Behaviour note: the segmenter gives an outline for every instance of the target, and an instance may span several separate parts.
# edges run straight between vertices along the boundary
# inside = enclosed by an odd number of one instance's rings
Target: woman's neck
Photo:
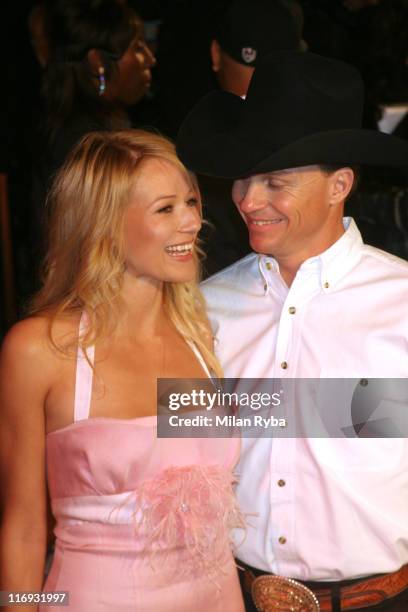
[[[162,327],[165,314],[163,303],[163,282],[141,277],[136,279],[125,273],[121,294],[122,300],[124,306],[122,314],[118,323],[118,329],[130,335],[145,336],[151,337],[157,334]]]

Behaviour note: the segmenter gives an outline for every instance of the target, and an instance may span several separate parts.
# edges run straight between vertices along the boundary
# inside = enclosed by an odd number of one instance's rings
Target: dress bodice
[[[135,490],[145,482],[158,477],[168,468],[183,469],[189,466],[199,466],[203,469],[212,466],[217,466],[226,470],[231,470],[238,459],[239,441],[235,438],[230,439],[210,438],[156,438],[156,416],[133,419],[92,418],[75,422],[65,428],[49,433],[47,437],[47,462],[48,482],[51,499],[54,505],[59,500],[72,497],[117,495]]]
[[[53,514],[56,520],[57,545],[70,550],[86,549],[100,553],[109,549],[137,552],[152,558],[156,550],[165,551],[183,550],[187,567],[199,566],[211,573],[227,550],[229,529],[242,523],[232,490],[232,469],[238,460],[239,440],[214,438],[157,438],[157,416],[151,416],[132,419],[89,417],[91,395],[94,351],[89,350],[90,363],[78,351],[74,414],[74,421],[70,426],[48,433],[46,450],[48,483]]]

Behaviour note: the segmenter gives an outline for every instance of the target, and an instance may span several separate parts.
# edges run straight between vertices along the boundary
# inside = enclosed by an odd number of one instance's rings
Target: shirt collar
[[[336,285],[351,269],[359,257],[363,244],[363,240],[355,222],[351,217],[344,217],[343,222],[345,232],[338,240],[325,251],[319,255],[306,260],[300,267],[296,276],[306,273],[310,274],[314,272],[318,275],[321,288],[324,292],[330,292]],[[263,284],[264,293],[267,294],[271,287],[271,282],[276,286],[277,277],[283,283],[279,273],[279,264],[273,257],[259,254],[258,257],[258,265]]]

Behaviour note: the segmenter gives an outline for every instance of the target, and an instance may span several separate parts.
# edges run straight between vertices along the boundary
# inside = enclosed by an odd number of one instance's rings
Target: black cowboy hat
[[[181,125],[177,140],[177,153],[187,167],[199,173],[217,177],[234,178],[278,170],[317,164],[343,165],[408,166],[408,142],[376,131],[361,128],[364,91],[362,80],[356,69],[346,63],[307,52],[293,51],[277,51],[263,57],[258,62],[245,100],[231,93],[220,91],[211,92],[198,102]]]

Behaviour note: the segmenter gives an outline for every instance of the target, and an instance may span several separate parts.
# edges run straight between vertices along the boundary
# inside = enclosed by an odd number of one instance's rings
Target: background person
[[[301,34],[298,29],[295,19],[287,4],[279,0],[254,0],[233,0],[226,4],[218,19],[210,46],[210,50],[213,70],[220,88],[240,96],[245,96],[258,59],[267,53],[276,50],[301,49]]]
[[[84,0],[57,0],[45,3],[42,15],[45,31],[48,38],[48,59],[43,75],[43,87],[44,107],[33,153],[33,223],[31,232],[34,253],[39,261],[44,251],[45,202],[51,180],[73,146],[87,133],[92,131],[122,129],[131,126],[128,109],[142,99],[149,89],[151,80],[151,69],[156,61],[144,41],[143,23],[136,13],[124,3],[120,3],[115,0],[98,0],[91,2]]]
[[[178,153],[189,168],[214,176],[234,177],[233,199],[248,228],[253,253],[204,282],[203,287],[217,343],[217,352],[227,378],[406,378],[408,374],[408,332],[406,302],[408,298],[408,263],[364,243],[353,219],[343,217],[344,204],[354,185],[356,164],[403,166],[408,163],[408,144],[403,140],[361,128],[363,85],[358,72],[348,64],[309,53],[279,51],[258,62],[246,99],[221,92],[211,93],[196,105],[179,131]],[[249,590],[255,576],[271,573],[299,580],[316,593],[324,610],[368,609],[406,610],[408,599],[408,542],[407,507],[408,441],[404,438],[378,439],[244,439],[239,470],[238,497],[244,511],[258,513],[238,554],[246,567],[244,583]],[[247,610],[255,610],[247,592]]]
[[[69,591],[71,610],[87,612],[95,609],[194,612],[198,609],[238,612],[244,609],[228,536],[229,527],[239,519],[233,495],[231,469],[238,458],[239,440],[214,439],[156,439],[156,378],[207,378],[211,371],[220,376],[220,367],[212,351],[212,338],[202,298],[197,288],[198,268],[197,236],[201,225],[201,204],[196,182],[177,159],[173,145],[163,138],[140,130],[90,133],[73,149],[56,178],[50,195],[53,209],[47,270],[43,287],[34,300],[31,316],[13,327],[4,341],[1,358],[1,471],[2,487],[1,561],[2,589],[9,591],[38,591],[42,590],[46,541],[46,503],[48,487],[56,523],[56,548],[44,591]]]
[[[287,5],[279,0],[232,0],[220,9],[210,46],[211,64],[219,89],[241,96],[245,96],[257,61],[267,53],[275,50],[296,49],[301,48],[301,30],[296,19]],[[250,251],[245,225],[226,202],[231,202],[231,181],[202,175],[198,178],[204,206],[204,216],[211,224],[204,227],[204,236],[206,257],[203,266],[205,277],[215,273],[238,260]]]

